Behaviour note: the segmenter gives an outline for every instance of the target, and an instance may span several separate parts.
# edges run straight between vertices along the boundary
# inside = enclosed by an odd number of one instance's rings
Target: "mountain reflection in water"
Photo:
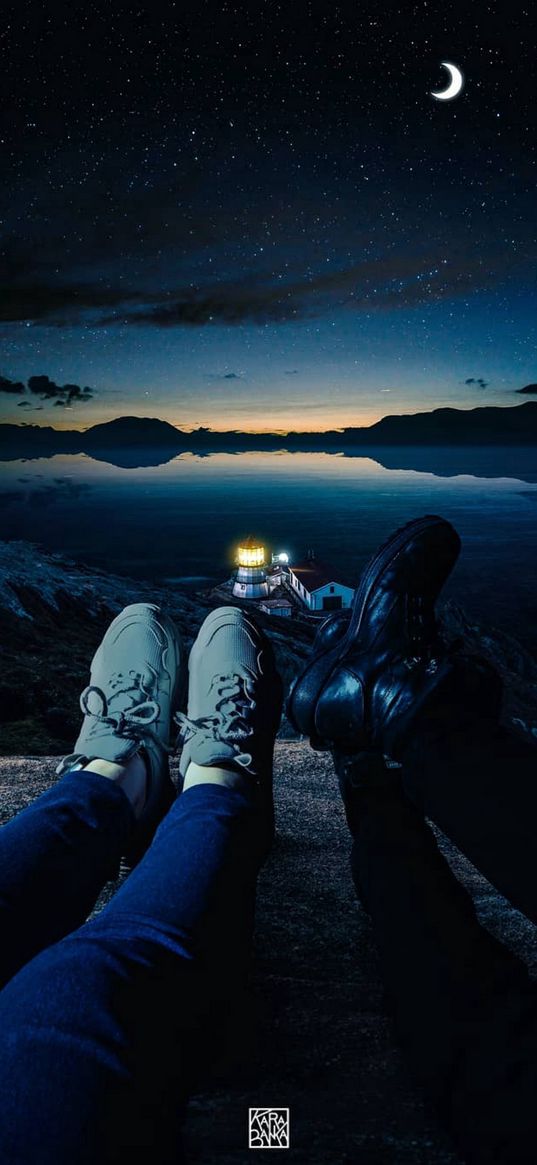
[[[159,453],[134,450],[117,465],[111,449],[100,459],[81,454],[31,460],[3,461],[0,465],[0,538],[22,538],[110,571],[145,578],[223,578],[231,569],[237,540],[252,532],[271,550],[285,550],[295,559],[311,548],[332,564],[341,580],[354,584],[370,553],[397,526],[419,514],[436,511],[452,521],[463,538],[463,553],[447,591],[478,617],[484,617],[530,642],[537,643],[537,506],[537,456],[533,448],[391,447],[358,454],[355,449],[338,453],[312,452],[184,453],[154,465]]]

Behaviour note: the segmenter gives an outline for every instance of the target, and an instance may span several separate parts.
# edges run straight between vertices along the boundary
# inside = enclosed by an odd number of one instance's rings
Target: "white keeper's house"
[[[270,562],[264,545],[254,538],[249,536],[238,548],[236,559],[237,570],[225,586],[234,598],[258,605],[261,610],[268,615],[289,618],[296,614],[320,616],[324,613],[351,607],[355,591],[337,579],[334,569],[317,559],[311,549],[304,561],[291,564],[288,553],[282,552],[273,554]]]
[[[307,558],[302,562],[288,566],[288,582],[301,602],[311,612],[333,611],[339,609],[351,607],[354,595],[354,589],[337,581],[334,577],[330,567],[316,559],[313,552],[309,552]]]

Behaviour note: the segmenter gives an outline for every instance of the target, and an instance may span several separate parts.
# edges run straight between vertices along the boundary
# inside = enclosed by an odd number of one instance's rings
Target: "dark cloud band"
[[[255,278],[175,289],[168,292],[145,292],[120,288],[103,288],[88,284],[55,285],[37,284],[0,288],[0,322],[28,322],[50,326],[73,326],[90,321],[96,326],[127,325],[166,328],[223,325],[281,323],[317,317],[337,305],[351,311],[363,312],[386,311],[429,305],[492,287],[510,275],[514,260],[504,254],[489,255],[486,263],[480,255],[471,256],[453,253],[448,261],[432,253],[411,256],[404,254],[363,260],[343,269],[285,281],[276,278],[270,283]]]

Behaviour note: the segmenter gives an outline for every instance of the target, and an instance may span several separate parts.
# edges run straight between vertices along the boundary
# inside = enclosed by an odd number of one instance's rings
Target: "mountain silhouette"
[[[361,451],[394,447],[453,447],[470,446],[479,447],[534,446],[537,442],[537,400],[509,407],[481,407],[469,410],[446,408],[415,414],[387,416],[369,427],[349,427],[321,432],[257,433],[237,431],[220,432],[202,428],[188,432],[156,418],[124,417],[93,426],[85,431],[55,429],[49,426],[0,424],[0,460],[51,456],[58,453],[82,453],[126,467],[161,464],[182,452],[206,453],[280,450],[318,452],[344,452],[357,455]]]
[[[154,446],[176,448],[180,440],[181,431],[168,422],[153,418],[121,417],[114,420],[93,426],[83,434],[85,448],[97,448],[131,446]]]

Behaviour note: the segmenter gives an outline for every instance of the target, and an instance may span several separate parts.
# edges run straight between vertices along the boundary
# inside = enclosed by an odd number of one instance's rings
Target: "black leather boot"
[[[298,730],[309,735],[314,747],[329,749],[345,754],[376,750],[396,758],[405,738],[418,716],[459,719],[463,709],[462,691],[469,688],[474,699],[486,696],[500,702],[497,675],[482,661],[456,658],[447,652],[438,635],[434,604],[459,555],[460,541],[453,527],[441,517],[427,516],[402,527],[373,557],[360,580],[349,621],[342,617],[326,623],[317,636],[312,657],[290,693],[287,715]]]

